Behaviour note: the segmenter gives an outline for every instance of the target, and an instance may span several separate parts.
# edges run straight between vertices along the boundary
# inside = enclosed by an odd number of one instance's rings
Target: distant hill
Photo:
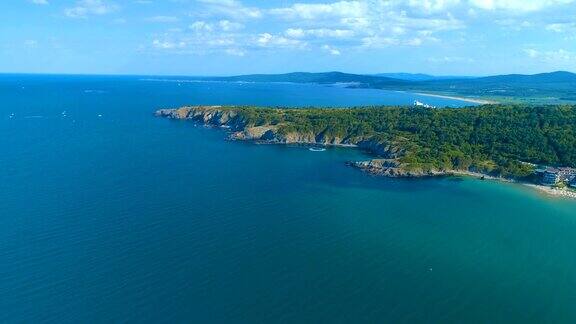
[[[409,81],[427,81],[436,80],[457,79],[469,79],[475,77],[465,76],[436,76],[427,74],[417,73],[380,73],[378,74],[374,74],[374,76],[378,76],[391,78]]]
[[[460,95],[481,97],[502,98],[520,101],[555,102],[560,102],[565,101],[572,102],[576,101],[576,74],[570,72],[560,71],[555,72],[545,73],[530,75],[513,74],[507,75],[500,75],[470,79],[448,80],[436,80],[413,83],[409,86],[419,90],[434,92],[450,93]]]
[[[386,77],[352,74],[337,72],[309,73],[310,72],[292,72],[294,73],[278,74],[258,74],[223,77],[207,77],[201,79],[216,81],[228,81],[232,82],[236,81],[251,82],[281,82],[304,83],[318,83],[322,84],[345,83],[356,83],[373,86],[382,85],[389,85],[404,84],[406,81]]]
[[[555,71],[557,72],[543,73],[530,75],[514,74],[504,75],[500,75],[477,78],[473,81],[476,81],[486,83],[495,83],[499,82],[512,83],[572,83],[576,82],[576,74],[574,73],[563,71]]]
[[[425,74],[395,73],[388,73],[373,75],[363,75],[338,72],[311,73],[305,72],[298,72],[282,74],[259,74],[222,77],[203,77],[194,79],[200,80],[241,82],[282,82],[327,84],[342,83],[349,83],[351,87],[373,88],[393,90],[415,91],[439,94],[517,102],[546,103],[576,102],[576,74],[563,71],[530,75],[514,74],[483,77],[459,77],[443,76],[439,77]]]

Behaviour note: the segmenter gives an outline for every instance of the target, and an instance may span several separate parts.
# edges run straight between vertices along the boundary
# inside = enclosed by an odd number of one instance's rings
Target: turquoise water
[[[151,116],[155,108],[189,104],[259,104],[301,106],[314,105],[409,104],[416,98],[410,94],[309,85],[151,82],[138,77],[0,76],[0,247],[0,323],[191,322],[271,323],[332,322],[445,323],[575,322],[576,314],[576,201],[543,197],[531,190],[514,185],[464,179],[444,179],[413,181],[371,177],[343,165],[346,160],[366,158],[360,152],[347,149],[329,149],[324,152],[311,152],[304,148],[227,142],[223,132]],[[458,106],[462,102],[444,101]]]

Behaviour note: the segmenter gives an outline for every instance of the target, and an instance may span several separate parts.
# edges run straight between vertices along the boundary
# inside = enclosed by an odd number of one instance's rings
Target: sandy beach
[[[419,92],[414,92],[415,94],[427,96],[434,97],[449,99],[459,100],[472,103],[481,104],[496,104],[499,102],[490,100],[483,99],[473,98],[454,96],[427,93]]]
[[[517,184],[529,187],[542,193],[548,196],[560,197],[571,198],[576,199],[576,190],[572,190],[568,188],[555,188],[548,186],[518,181],[497,177],[490,176],[479,173],[472,172],[468,171],[456,171],[453,175],[465,176],[490,180],[500,181]]]

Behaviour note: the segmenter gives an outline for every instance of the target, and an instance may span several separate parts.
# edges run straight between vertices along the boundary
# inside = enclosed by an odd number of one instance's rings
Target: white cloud
[[[215,38],[206,40],[205,44],[209,46],[220,47],[224,48],[227,47],[231,46],[235,44],[235,40],[231,38],[228,38],[224,36],[223,36],[219,38]]]
[[[156,40],[153,40],[152,45],[154,48],[163,49],[178,49],[185,48],[187,44],[185,42],[181,41],[177,42],[169,41],[166,40],[162,41],[158,39],[154,39]]]
[[[210,20],[206,19],[192,22],[187,29],[173,28],[168,29],[165,34],[155,35],[152,45],[152,49],[166,51],[174,54],[189,55],[199,55],[221,53],[233,56],[246,56],[251,45],[253,47],[260,46],[255,44],[254,35],[249,33],[245,33],[239,32],[245,27],[241,23],[225,19],[219,20]],[[216,0],[206,0],[212,3]],[[282,42],[279,40],[274,40],[277,42]]]
[[[227,6],[237,6],[241,4],[238,1],[234,0],[198,0],[198,2],[209,4]]]
[[[341,55],[341,51],[336,48],[332,46],[328,45],[324,45],[323,44],[322,49],[328,52],[329,54],[337,56]]]
[[[189,25],[189,29],[190,29],[196,32],[209,32],[218,30],[224,32],[230,32],[242,30],[245,26],[243,24],[226,20],[221,20],[215,23],[211,23],[204,21],[196,21]]]
[[[465,24],[451,14],[441,11],[457,5],[466,0],[412,0],[408,1],[392,0],[359,0],[355,1],[341,1],[329,3],[298,3],[288,7],[270,9],[266,12],[274,17],[307,26],[287,29],[284,34],[289,38],[298,39],[325,38],[347,39],[347,46],[360,46],[364,48],[380,48],[393,45],[418,46],[431,41],[438,42],[439,38],[434,34],[465,28]]]
[[[235,31],[240,30],[244,28],[244,25],[240,23],[234,22],[232,22],[228,20],[220,20],[218,23],[219,28],[224,31]]]
[[[568,51],[563,49],[544,51],[540,51],[535,49],[530,48],[523,51],[529,57],[533,59],[537,59],[543,62],[552,63],[576,63],[576,53]]]
[[[48,0],[30,0],[31,3],[41,5],[47,5],[49,4]]]
[[[545,28],[546,30],[558,33],[565,33],[569,32],[576,31],[576,22],[572,23],[556,23],[548,24]]]
[[[382,48],[392,46],[418,46],[422,45],[423,41],[421,38],[416,37],[408,39],[402,39],[394,37],[375,36],[366,37],[362,38],[362,46],[366,48]]]
[[[460,0],[408,0],[409,6],[423,11],[427,13],[439,12],[444,11],[460,3]]]
[[[165,16],[159,15],[161,16],[155,16],[147,18],[146,21],[150,22],[161,23],[174,23],[179,21],[179,18],[174,16]]]
[[[277,48],[301,48],[306,47],[307,43],[299,40],[291,39],[281,36],[277,35],[273,35],[269,33],[263,33],[257,36],[256,43],[257,45],[262,47]]]
[[[538,53],[540,52],[534,49],[525,49],[524,51],[530,58],[534,58],[538,57],[540,53]]]
[[[297,3],[290,7],[271,9],[269,12],[274,15],[279,15],[291,19],[298,18],[308,20],[312,20],[320,18],[335,17],[344,17],[348,18],[353,17],[363,17],[367,14],[368,7],[367,3],[363,1],[338,1],[340,2],[316,4]]]
[[[471,5],[480,9],[489,10],[505,10],[523,12],[536,11],[544,9],[550,7],[560,5],[571,4],[575,0],[470,0],[470,5]]]
[[[259,8],[255,7],[248,7],[243,5],[240,1],[234,0],[196,0],[199,2],[207,6],[207,7],[213,14],[233,18],[238,20],[253,19],[262,18],[262,12]]]
[[[535,16],[537,11],[572,3],[576,0],[319,0],[271,1],[264,2],[233,0],[177,0],[183,3],[193,1],[199,3],[198,9],[189,15],[197,21],[192,21],[188,28],[162,35],[152,35],[156,48],[182,53],[221,53],[238,56],[264,49],[271,51],[288,49],[311,50],[337,55],[347,53],[350,49],[367,50],[397,46],[416,47],[437,43],[442,49],[472,42],[465,39],[477,32],[478,28],[467,28],[488,21],[495,22],[499,27],[490,27],[492,32],[498,28],[510,30],[534,29],[539,28],[569,36],[572,30],[576,31],[576,24],[565,20],[556,22],[546,15]],[[427,61],[434,63],[473,62],[470,58],[439,55],[431,58]],[[168,16],[157,16],[149,21],[168,22],[177,22]],[[476,34],[476,39],[481,46],[488,38],[481,38]],[[277,7],[273,5],[282,2],[291,4]],[[544,53],[538,52],[538,57],[542,59]],[[555,57],[562,57],[561,52],[557,52]],[[99,3],[104,0],[90,0]]]
[[[313,37],[324,38],[345,38],[352,37],[356,34],[352,30],[336,29],[326,29],[328,28],[312,29],[290,28],[285,31],[286,36],[293,38],[304,38],[309,36]]]
[[[197,31],[195,32],[206,31],[212,31],[213,29],[213,25],[204,21],[197,21],[195,22],[194,22],[188,27],[192,30]]]
[[[107,3],[101,0],[81,0],[77,1],[74,7],[66,8],[64,11],[65,15],[71,18],[85,18],[90,15],[104,15],[116,11],[118,8],[118,6],[112,3]]]

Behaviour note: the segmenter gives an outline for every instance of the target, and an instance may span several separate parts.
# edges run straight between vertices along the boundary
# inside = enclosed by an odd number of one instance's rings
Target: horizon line
[[[104,76],[149,77],[232,77],[254,75],[282,75],[296,73],[320,74],[325,73],[340,73],[353,75],[372,76],[378,76],[378,74],[401,74],[416,75],[421,74],[436,77],[467,77],[478,78],[494,76],[515,75],[521,75],[530,76],[535,75],[557,73],[561,72],[575,74],[576,72],[565,70],[557,70],[544,72],[530,73],[507,73],[480,75],[462,74],[433,74],[422,72],[386,72],[364,73],[346,72],[335,70],[330,71],[315,72],[303,71],[298,71],[274,73],[249,73],[226,75],[204,75],[182,74],[151,74],[129,73],[86,73],[82,72],[78,73],[58,72],[0,72],[0,75],[20,75],[73,76]]]

